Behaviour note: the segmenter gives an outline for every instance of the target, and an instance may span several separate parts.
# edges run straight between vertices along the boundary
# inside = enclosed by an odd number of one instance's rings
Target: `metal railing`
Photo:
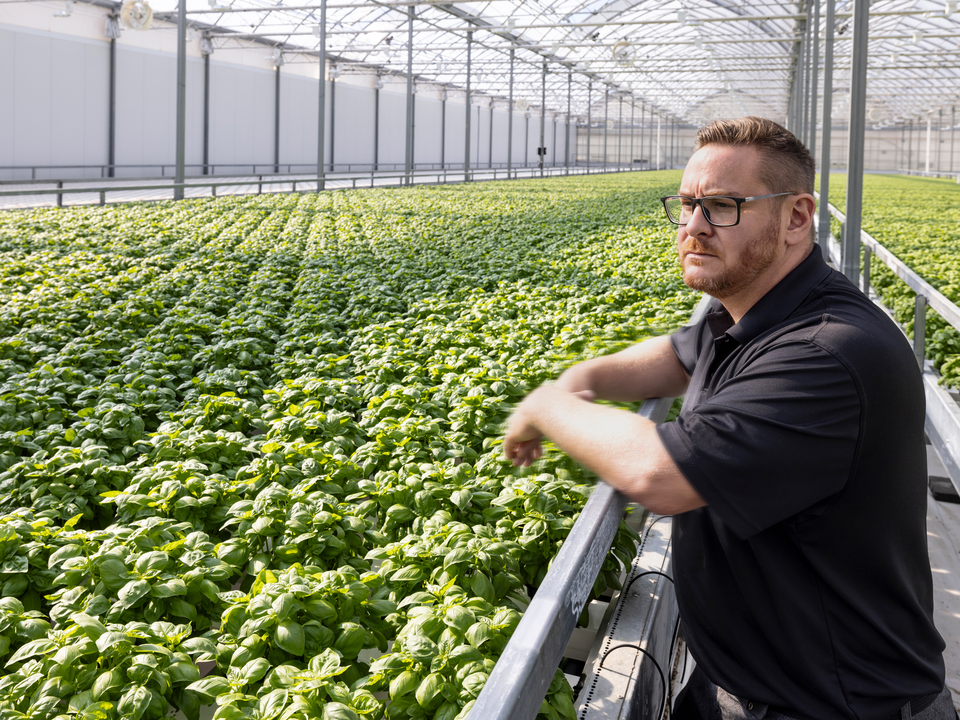
[[[51,182],[59,180],[79,181],[94,179],[80,176],[68,178],[51,175],[55,171],[88,171],[99,173],[99,179],[135,180],[160,179],[175,176],[176,165],[172,164],[147,164],[58,165],[20,165],[0,166],[0,173],[21,173],[30,177],[5,179],[0,180],[0,185],[30,182]],[[299,174],[316,176],[317,163],[190,163],[185,165],[185,171],[194,172],[189,178],[202,178],[237,175]],[[406,169],[405,163],[368,163],[325,163],[325,173],[339,173],[399,172]],[[464,163],[446,163],[416,163],[413,167],[414,172],[445,170],[449,172],[464,173]],[[472,172],[508,169],[506,161],[473,166]],[[539,169],[539,165],[535,160],[510,164],[512,169]],[[563,163],[547,162],[545,168],[557,168],[566,167]],[[117,175],[118,171],[139,171],[126,176]],[[41,175],[51,173],[50,177],[37,177],[39,171]],[[603,163],[595,158],[591,158],[591,163]],[[640,164],[650,164],[643,159]],[[626,167],[630,163],[619,163]]]
[[[470,720],[531,720],[535,718],[589,595],[595,579],[610,548],[627,504],[626,497],[606,483],[599,482],[553,561],[548,572],[489,677],[470,714]],[[665,419],[673,402],[672,398],[647,399],[639,410],[640,415],[658,423]],[[690,323],[697,323],[705,313],[711,298],[704,296],[692,315]]]
[[[532,167],[505,169],[472,169],[467,173],[463,170],[417,171],[411,174],[375,172],[326,176],[321,180],[315,174],[292,177],[286,175],[266,174],[235,180],[212,180],[194,179],[183,183],[167,182],[147,184],[143,183],[127,184],[131,180],[113,179],[108,184],[80,185],[85,181],[29,181],[30,185],[49,185],[17,190],[0,190],[0,198],[27,196],[55,196],[57,206],[62,208],[64,196],[88,194],[94,196],[98,201],[78,204],[94,204],[105,205],[109,200],[108,193],[155,192],[169,191],[171,198],[123,198],[114,202],[128,202],[145,200],[172,199],[173,190],[180,189],[184,191],[209,188],[211,197],[217,197],[218,188],[235,188],[257,186],[256,194],[262,194],[266,185],[268,192],[316,192],[321,181],[324,190],[355,189],[421,184],[441,184],[477,181],[610,173],[637,170],[632,166],[614,165],[605,167],[591,166]],[[74,187],[64,186],[70,182]]]
[[[899,174],[924,177],[948,177],[955,177],[958,184],[960,184],[960,172],[954,171],[926,171],[906,169],[900,169],[895,172]]]

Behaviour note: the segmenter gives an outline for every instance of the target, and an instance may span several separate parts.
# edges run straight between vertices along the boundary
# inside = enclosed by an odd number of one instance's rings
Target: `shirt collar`
[[[791,314],[803,301],[815,287],[821,283],[830,273],[830,268],[824,262],[820,246],[815,243],[810,254],[772,289],[752,306],[736,325],[721,306],[714,320],[707,318],[715,337],[724,332],[741,345],[746,344],[762,333],[778,324]],[[722,316],[726,316],[726,321],[722,321]]]

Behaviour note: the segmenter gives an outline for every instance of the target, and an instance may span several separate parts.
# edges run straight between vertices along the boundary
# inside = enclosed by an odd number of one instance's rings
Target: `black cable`
[[[671,649],[669,657],[674,657],[679,642],[680,618],[678,614],[673,635],[673,640],[671,645]],[[672,702],[674,698],[673,693],[673,682],[671,682],[670,687],[668,702]],[[686,663],[686,650],[684,653],[684,667],[679,677],[682,679],[685,673]]]
[[[660,676],[662,687],[662,691],[661,704],[656,719],[661,720],[665,706],[667,695],[667,687],[665,677],[661,667],[654,656],[638,645],[628,644],[621,644],[608,649],[601,660],[598,669],[602,669],[607,656],[616,649],[625,648],[634,648],[648,657],[652,661]]]
[[[653,574],[659,575],[671,581],[675,585],[673,578],[660,571],[650,570],[652,571],[646,571],[635,576],[629,581],[627,585],[622,592],[625,596],[634,582],[638,579],[644,576]]]

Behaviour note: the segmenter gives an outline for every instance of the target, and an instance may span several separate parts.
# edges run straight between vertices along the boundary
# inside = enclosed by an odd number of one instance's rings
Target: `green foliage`
[[[960,304],[960,186],[952,179],[873,175],[864,175],[862,228],[955,304]],[[942,374],[942,383],[960,389],[960,333],[934,311],[927,309],[925,344],[927,356]],[[915,292],[878,260],[871,262],[871,285],[908,333],[913,333]],[[830,174],[830,202],[842,211],[845,203],[845,175]],[[839,223],[834,221],[833,232],[839,236]]]
[[[551,447],[533,468],[514,468],[501,456],[502,427],[516,401],[578,359],[614,351],[684,323],[697,299],[679,279],[672,228],[663,221],[657,197],[676,188],[676,172],[331,194],[200,200],[119,207],[0,212],[0,623],[0,715],[63,720],[162,717],[170,704],[195,720],[202,706],[217,703],[217,720],[464,718],[588,496],[595,478]],[[618,572],[633,556],[637,536],[623,523],[593,589],[594,597],[617,583]],[[572,694],[561,673],[551,686],[540,718],[572,718]]]

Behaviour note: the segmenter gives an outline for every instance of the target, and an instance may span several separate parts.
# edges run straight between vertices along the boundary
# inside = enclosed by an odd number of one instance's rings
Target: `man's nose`
[[[697,203],[694,207],[685,227],[688,234],[693,235],[707,234],[712,233],[713,226],[707,221],[704,210],[701,203]]]

